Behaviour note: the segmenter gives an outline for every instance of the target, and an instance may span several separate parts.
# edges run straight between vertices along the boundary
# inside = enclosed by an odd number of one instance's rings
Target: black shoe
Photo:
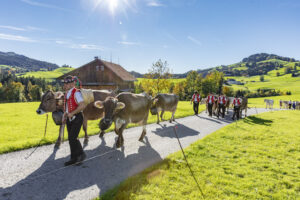
[[[86,155],[87,154],[83,153],[81,155],[77,157],[77,161],[76,165],[81,165],[83,160],[85,160],[86,156]]]
[[[77,161],[77,159],[72,159],[64,163],[65,166],[67,166],[75,164]]]

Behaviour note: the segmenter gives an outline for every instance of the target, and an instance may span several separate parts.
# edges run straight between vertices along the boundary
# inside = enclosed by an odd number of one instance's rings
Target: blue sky
[[[129,71],[133,70],[142,73],[146,73],[153,63],[159,59],[166,60],[169,64],[169,68],[175,73],[181,73],[191,70],[212,67],[223,64],[233,64],[250,55],[256,53],[266,52],[300,59],[300,0],[294,0],[1,0],[0,13],[0,51],[11,51],[37,59],[55,63],[59,65],[68,64],[74,67],[78,67],[89,62],[96,56],[119,63]]]

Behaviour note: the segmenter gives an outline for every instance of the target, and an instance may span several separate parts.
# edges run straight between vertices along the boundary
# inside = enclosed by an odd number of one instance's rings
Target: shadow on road
[[[76,190],[80,190],[91,187],[97,187],[101,194],[105,191],[111,188],[122,181],[129,176],[131,176],[141,171],[145,168],[163,159],[160,156],[151,146],[146,135],[144,145],[140,146],[137,153],[134,153],[127,156],[124,155],[124,151],[106,146],[105,140],[103,138],[101,143],[97,148],[90,150],[86,150],[87,158],[85,162],[80,166],[71,166],[64,168],[63,163],[69,159],[69,156],[63,158],[55,159],[56,151],[55,149],[52,153],[42,165],[32,173],[25,178],[10,187],[4,188],[0,188],[0,199],[40,199],[46,200],[51,199],[65,199],[67,196],[72,199],[77,196],[71,193]],[[103,156],[99,157],[96,156],[103,154]],[[87,199],[92,197],[85,196]],[[111,151],[111,153],[104,154],[106,153]]]
[[[174,133],[174,128],[176,125],[177,129],[178,137],[181,138],[189,136],[197,135],[201,133],[200,132],[190,128],[182,124],[175,122],[177,123],[169,126],[168,126],[165,124],[161,125],[160,123],[159,126],[161,126],[152,131],[154,133],[162,137],[168,137],[172,138],[176,137]]]

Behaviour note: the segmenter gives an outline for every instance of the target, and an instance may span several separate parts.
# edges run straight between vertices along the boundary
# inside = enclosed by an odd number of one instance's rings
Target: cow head
[[[102,118],[99,124],[99,128],[102,130],[105,130],[109,128],[111,125],[113,121],[114,115],[125,107],[125,104],[121,102],[118,102],[118,99],[113,97],[108,97],[104,100],[106,101],[96,101],[94,104],[94,106],[101,109],[102,108],[104,108],[104,112],[105,114],[103,120]]]
[[[157,106],[158,98],[154,98],[153,100],[152,98],[152,102],[151,106],[150,111],[152,115],[156,115],[158,113]]]
[[[36,110],[37,114],[43,114],[49,112],[53,112],[57,110],[57,104],[59,105],[63,105],[63,98],[64,94],[62,92],[58,92],[48,91],[46,93],[42,95],[41,102],[38,109]]]

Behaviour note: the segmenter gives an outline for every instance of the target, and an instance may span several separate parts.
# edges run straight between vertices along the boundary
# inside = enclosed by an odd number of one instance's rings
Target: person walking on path
[[[289,109],[291,109],[292,105],[292,101],[290,100],[288,104],[289,105]]]
[[[211,94],[213,93],[209,93],[208,97],[207,98],[207,102],[206,103],[208,108],[209,116],[212,117],[212,109],[215,102],[215,96]]]
[[[225,107],[227,100],[226,96],[225,95],[221,93],[221,94],[218,98],[218,112],[217,116],[219,119],[220,112],[221,110],[222,116],[223,119],[225,115]]]
[[[292,106],[295,111],[296,108],[296,101],[293,101],[293,102]]]
[[[77,80],[77,78],[69,75],[63,80],[65,93],[64,112],[63,121],[67,124],[68,138],[70,147],[71,157],[69,161],[65,162],[65,166],[71,165],[76,163],[79,164],[84,160],[86,156],[84,152],[81,144],[79,140],[78,141],[78,136],[82,125],[83,123],[83,116],[82,111],[85,107],[85,106],[81,92],[77,89],[75,87],[75,83]]]
[[[235,115],[237,118],[238,121],[240,117],[240,115],[239,117],[240,113],[240,109],[241,101],[239,97],[238,99],[237,95],[234,99],[232,104],[234,108],[234,111],[233,115],[232,120],[235,120]]]
[[[199,95],[198,91],[195,91],[192,97],[191,102],[193,102],[193,108],[195,115],[198,115],[198,112],[199,104],[201,100],[200,93]]]

